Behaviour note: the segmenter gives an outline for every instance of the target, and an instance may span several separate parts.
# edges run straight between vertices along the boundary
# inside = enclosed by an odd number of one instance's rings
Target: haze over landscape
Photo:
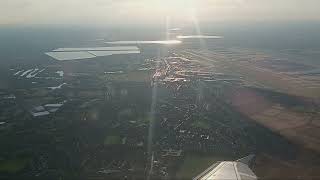
[[[160,24],[167,16],[180,22],[188,22],[192,21],[192,17],[196,16],[199,21],[212,22],[239,21],[311,21],[320,20],[318,9],[320,2],[316,0],[283,0],[279,1],[275,0],[179,0],[118,0],[58,0],[54,1],[48,0],[2,0],[0,8],[1,15],[0,18],[0,24],[78,24],[113,25],[140,24]]]
[[[130,0],[0,0],[0,179],[75,179],[192,179],[215,163],[228,160],[234,161],[250,154],[256,155],[250,167],[260,179],[320,179],[320,11],[320,1],[314,0]]]

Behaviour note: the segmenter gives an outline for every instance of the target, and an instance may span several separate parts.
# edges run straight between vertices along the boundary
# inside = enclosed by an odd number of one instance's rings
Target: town
[[[280,99],[289,96],[267,89],[261,84],[246,78],[246,74],[238,74],[229,70],[228,63],[221,61],[222,56],[216,56],[209,59],[203,56],[213,56],[207,53],[201,54],[188,50],[172,49],[164,49],[166,55],[158,56],[143,55],[128,55],[112,56],[106,62],[101,59],[86,61],[76,64],[71,61],[40,67],[13,67],[10,71],[12,91],[1,91],[1,117],[0,121],[2,149],[0,156],[3,162],[0,166],[0,170],[5,172],[0,177],[8,178],[17,173],[23,178],[82,179],[144,179],[148,178],[163,179],[189,179],[195,176],[216,161],[241,158],[249,154],[256,154],[260,157],[281,157],[288,160],[301,152],[292,140],[287,140],[287,134],[275,133],[271,125],[255,119],[250,113],[260,106],[254,103],[265,96],[274,97],[277,102],[278,111],[289,111],[288,105],[281,103]],[[308,100],[301,102],[297,100],[296,104],[310,104]],[[246,107],[253,103],[253,107]],[[314,104],[311,108],[318,108]],[[229,51],[226,55],[233,54]],[[311,113],[310,116],[318,116]],[[252,100],[253,91],[255,95]]]

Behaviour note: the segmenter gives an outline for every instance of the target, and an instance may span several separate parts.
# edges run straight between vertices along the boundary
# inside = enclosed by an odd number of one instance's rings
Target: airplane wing
[[[236,161],[224,161],[216,163],[211,166],[199,175],[196,177],[192,179],[194,180],[257,180],[257,176],[252,172],[248,165],[254,156],[250,154],[250,156],[240,159]]]

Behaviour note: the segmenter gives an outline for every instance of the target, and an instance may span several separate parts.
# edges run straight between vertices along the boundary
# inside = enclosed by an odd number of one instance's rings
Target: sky
[[[320,0],[0,0],[0,24],[95,24],[137,24],[141,23],[150,24],[155,24],[169,17],[178,21],[191,21],[195,19],[199,21],[211,22],[218,21],[309,21],[320,20]]]

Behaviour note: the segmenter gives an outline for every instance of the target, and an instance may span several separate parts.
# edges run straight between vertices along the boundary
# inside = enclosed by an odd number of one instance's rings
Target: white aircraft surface
[[[250,162],[251,162],[254,157],[254,155],[250,155],[246,157],[235,161],[222,161],[214,164],[207,169],[203,172],[194,178],[192,179],[195,180],[257,180],[257,177],[249,167]]]

